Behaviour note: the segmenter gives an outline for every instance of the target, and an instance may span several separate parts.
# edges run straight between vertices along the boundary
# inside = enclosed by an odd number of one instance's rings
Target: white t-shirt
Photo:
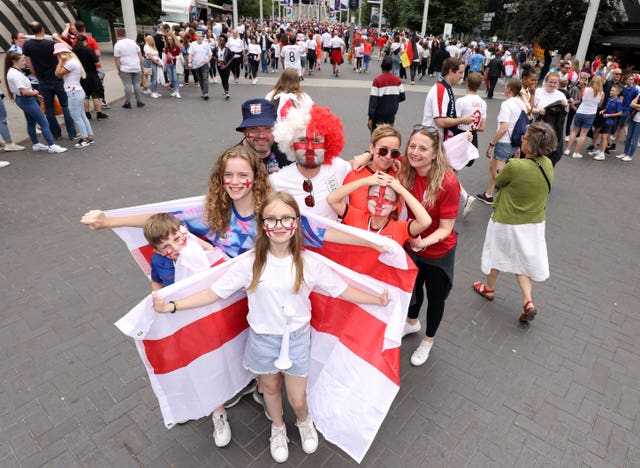
[[[126,38],[117,41],[114,47],[114,57],[119,57],[120,61],[120,71],[127,73],[136,73],[141,72],[141,68],[140,59],[138,55],[140,52],[140,48],[133,40]]]
[[[603,95],[602,91],[598,96],[594,96],[594,91],[592,87],[588,87],[584,90],[582,98],[581,103],[576,112],[581,114],[588,115],[596,115],[598,106]]]
[[[309,323],[311,319],[311,304],[309,298],[311,291],[317,287],[335,298],[347,290],[348,284],[311,252],[302,251],[304,281],[299,292],[294,294],[295,271],[293,267],[293,257],[278,258],[269,253],[257,288],[247,293],[249,310],[247,320],[252,330],[259,334],[284,335],[287,331],[292,332]],[[250,285],[252,279],[255,256],[254,252],[250,252],[238,258],[225,275],[211,286],[212,291],[222,298],[227,298],[237,291]],[[288,323],[283,308],[293,314]]]
[[[7,84],[9,89],[14,96],[21,96],[20,88],[25,88],[31,90],[33,89],[30,81],[22,72],[18,70],[13,67],[10,67],[7,73]]]
[[[331,47],[331,34],[327,33],[329,32],[324,32],[321,37],[322,43],[323,48],[327,48]]]
[[[234,54],[235,55],[240,55],[244,49],[244,44],[243,40],[239,38],[235,39],[231,36],[228,40],[227,46]]]
[[[280,55],[280,44],[276,42],[274,42],[271,46],[271,50],[272,50],[274,55],[277,57]]]
[[[534,108],[540,109],[545,107],[557,101],[567,100],[566,96],[560,91],[556,89],[552,93],[547,92],[545,88],[538,88],[535,93],[534,100]]]
[[[306,43],[307,47],[307,52],[309,49],[316,52],[317,43],[315,39],[308,39]]]
[[[188,50],[189,56],[191,54],[192,68],[196,69],[202,67],[206,63],[210,61],[212,54],[212,52],[208,44],[203,41],[203,42],[199,44],[195,41],[191,42]]]
[[[308,43],[304,40],[300,40],[295,44],[298,46],[301,55],[306,56],[308,47],[307,44]]]
[[[355,57],[360,58],[364,56],[364,45],[361,44],[361,45],[355,47],[354,49],[355,53]]]
[[[342,185],[345,177],[352,169],[350,164],[337,155],[332,161],[332,165],[322,165],[319,173],[311,179],[313,187],[312,193],[315,200],[315,207],[307,207],[304,200],[310,193],[303,191],[303,182],[307,179],[299,171],[296,164],[292,164],[281,169],[277,172],[270,174],[270,181],[272,186],[275,190],[288,192],[294,197],[301,208],[323,217],[337,221],[338,217],[326,200],[327,195]]]
[[[501,122],[508,122],[508,130],[499,140],[500,143],[511,143],[511,135],[522,110],[526,112],[525,103],[518,97],[511,97],[501,104],[497,120],[497,128],[499,128]]]
[[[300,57],[300,48],[296,45],[287,45],[283,47],[280,54],[284,61],[284,69],[295,68],[300,76],[302,73]]]
[[[439,117],[446,117],[447,111],[449,104],[449,96],[445,89],[438,97],[438,86],[436,82],[432,87],[426,97],[423,113],[422,125],[436,127],[442,138],[444,138],[444,129],[436,126],[435,119]],[[449,136],[453,136],[450,133]]]
[[[340,48],[344,49],[345,45],[345,43],[343,39],[338,36],[335,36],[331,38],[330,46],[332,49],[336,49]]]
[[[248,46],[248,54],[256,56],[254,55],[260,56],[262,51],[261,45],[257,44],[250,43]]]
[[[455,103],[456,107],[456,114],[459,116],[465,116],[470,114],[474,114],[475,120],[470,125],[461,124],[458,125],[458,129],[465,131],[470,130],[477,130],[480,125],[481,121],[487,117],[487,103],[477,94],[468,94],[463,97],[457,99]]]
[[[80,84],[82,69],[81,62],[77,59],[70,59],[64,64],[64,68],[70,72],[63,76],[64,83],[64,87],[65,91],[82,90],[81,83]]]
[[[147,44],[145,44],[143,48],[144,57],[150,60],[156,64],[156,66],[159,59],[159,52],[153,47]]]

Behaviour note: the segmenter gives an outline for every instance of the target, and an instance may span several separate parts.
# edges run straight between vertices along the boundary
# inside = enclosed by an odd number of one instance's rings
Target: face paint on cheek
[[[252,185],[252,181],[250,179],[246,179],[241,183],[246,187],[244,188],[248,188]]]
[[[271,238],[275,229],[271,228],[269,228],[265,227],[264,230],[267,237]]]
[[[293,148],[296,152],[296,158],[298,163],[307,168],[314,168],[320,166],[324,161],[324,153],[326,146],[324,141],[320,142],[315,142],[313,132],[308,126],[305,134],[306,140],[305,142],[294,142]]]
[[[373,204],[374,210],[374,214],[378,216],[388,215],[392,210],[396,203],[397,202],[386,199],[385,198],[386,191],[387,187],[379,187],[379,191],[377,196],[373,195],[370,193],[368,197],[369,202]]]

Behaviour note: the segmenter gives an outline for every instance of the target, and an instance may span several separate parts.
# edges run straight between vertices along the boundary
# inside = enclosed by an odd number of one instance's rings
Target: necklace
[[[367,230],[371,232],[376,232],[374,233],[378,234],[385,228],[389,221],[389,219],[387,219],[383,225],[378,229],[374,228],[372,228],[371,223],[371,217],[369,217],[368,222],[368,226]]]

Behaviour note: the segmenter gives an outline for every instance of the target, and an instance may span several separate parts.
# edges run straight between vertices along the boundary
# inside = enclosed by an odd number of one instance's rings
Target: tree
[[[588,1],[580,0],[517,0],[516,13],[513,17],[513,28],[524,41],[538,42],[542,48],[553,50],[558,49],[562,52],[576,52],[588,6]],[[601,0],[593,33],[593,37],[598,37],[602,32],[614,30],[614,23],[621,21],[621,9],[620,0]]]
[[[115,38],[114,23],[122,19],[121,0],[69,0],[65,3],[72,5],[70,6],[76,9],[83,9],[93,11],[95,15],[103,18],[108,21],[112,39],[115,43]],[[159,1],[155,0],[134,0],[134,7],[136,15],[136,24],[155,24],[155,20],[161,16],[161,6]]]

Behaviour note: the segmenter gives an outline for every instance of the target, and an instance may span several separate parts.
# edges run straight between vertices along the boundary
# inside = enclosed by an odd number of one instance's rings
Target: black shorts
[[[331,51],[331,47],[323,47],[323,52],[328,53],[332,52]]]
[[[616,131],[616,125],[614,124],[604,124],[602,128],[601,129],[601,134],[614,134]]]
[[[88,76],[84,79],[81,79],[81,85],[86,95],[86,99],[100,99],[104,97],[104,89],[102,84],[100,80],[97,75],[93,76]]]

